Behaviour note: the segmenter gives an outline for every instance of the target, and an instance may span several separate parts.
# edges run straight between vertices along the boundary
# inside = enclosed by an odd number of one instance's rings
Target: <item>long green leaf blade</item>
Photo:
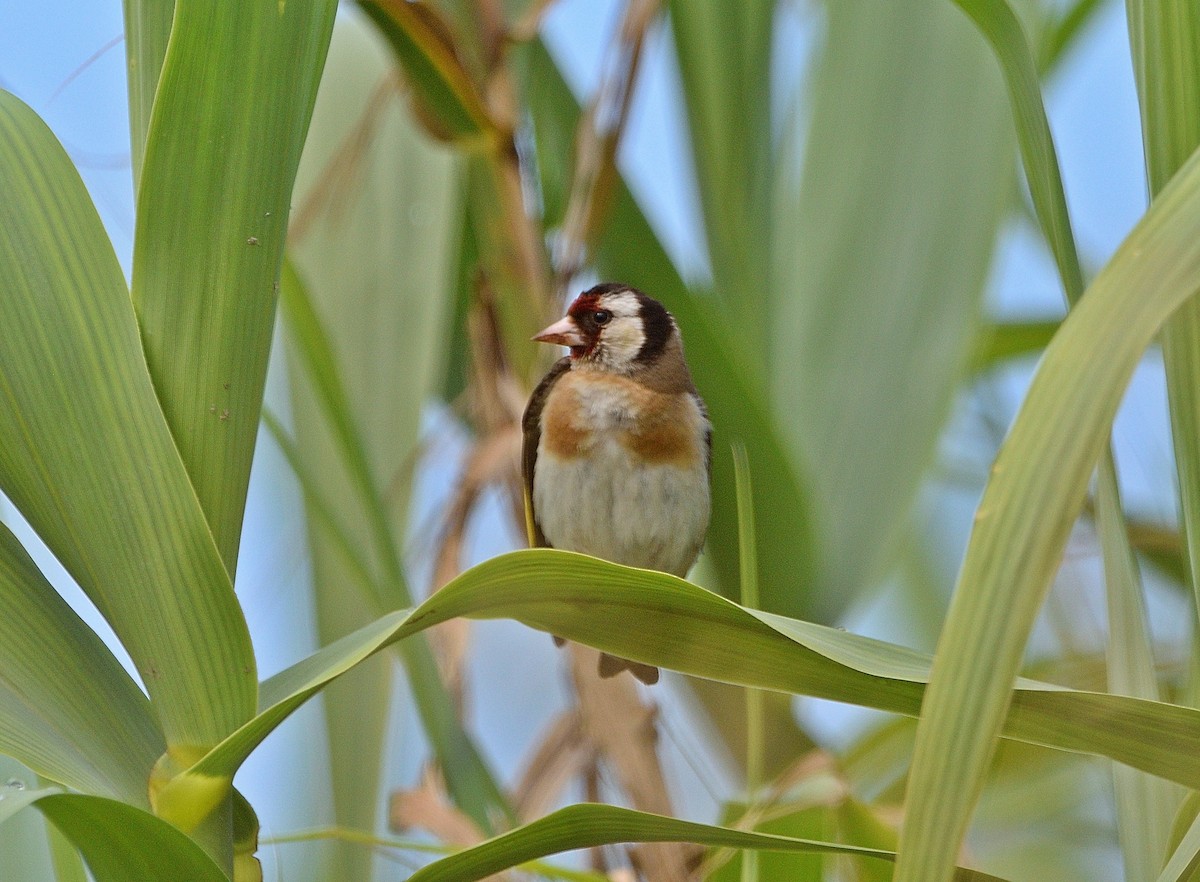
[[[140,180],[146,141],[154,99],[170,34],[175,0],[124,0],[125,43],[131,138],[131,161],[135,190]]]
[[[770,115],[771,45],[775,7],[773,0],[746,0],[736,3],[677,3],[668,4],[691,136],[688,140],[695,163],[715,290],[752,344],[763,348],[771,343],[769,299],[771,239],[770,190],[772,163],[772,131]]]
[[[1148,619],[1139,572],[1128,537],[1112,460],[1107,456],[1098,470],[1096,519],[1104,560],[1109,632],[1108,671],[1109,690],[1116,694],[1135,696],[1157,701],[1160,697]],[[1166,854],[1171,824],[1179,804],[1179,793],[1169,783],[1118,765],[1113,771],[1118,827],[1127,882],[1150,882],[1156,877]],[[1098,504],[1102,497],[1108,504]]]
[[[163,409],[229,574],[235,571],[247,483],[257,433],[292,186],[332,28],[335,1],[226,3],[219,0],[179,0],[152,114],[138,195],[132,293],[149,367]]]
[[[1008,704],[1010,688],[1030,629],[1059,562],[1072,521],[1082,507],[1088,476],[1100,456],[1121,396],[1142,352],[1171,313],[1200,288],[1200,163],[1194,159],[1177,176],[1091,285],[1047,350],[1023,406],[999,456],[976,516],[975,526],[939,646],[916,746],[897,871],[897,882],[933,882],[947,877]]]
[[[0,597],[4,598],[0,622],[0,751],[16,758],[41,775],[78,790],[111,797],[136,805],[147,806],[146,785],[151,767],[166,748],[147,699],[113,655],[44,578],[11,532],[0,524]]]
[[[0,264],[0,326],[6,330],[0,360],[0,485],[113,627],[139,670],[169,744],[213,745],[254,712],[256,687],[253,654],[245,622],[156,398],[142,352],[137,325],[119,265],[85,189],[65,152],[37,116],[12,96],[0,92]]]
[[[1138,86],[1149,191],[1155,197],[1200,143],[1200,8],[1194,3],[1177,0],[1129,0],[1126,4],[1135,77]],[[1194,596],[1200,597],[1200,303],[1195,300],[1182,306],[1163,329],[1162,342],[1183,524],[1189,555]]]
[[[834,2],[827,4],[822,49],[811,73],[811,117],[788,121],[774,185],[774,241],[769,372],[773,402],[794,458],[808,464],[812,518],[820,541],[817,589],[823,597],[856,597],[894,568],[921,482],[930,468],[967,360],[999,231],[1014,184],[1012,125],[993,61],[966,21],[942,0],[912,0],[904,3]]]

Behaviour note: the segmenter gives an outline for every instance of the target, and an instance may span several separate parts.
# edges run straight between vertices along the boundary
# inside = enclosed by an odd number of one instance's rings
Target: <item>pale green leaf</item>
[[[336,1],[227,3],[216,0],[179,0],[152,111],[138,193],[132,293],[149,367],[161,404],[229,574],[235,571],[247,485],[259,419],[292,186],[332,28]]]
[[[690,132],[689,144],[694,162],[715,288],[748,340],[760,348],[771,344],[769,298],[771,238],[770,210],[772,157],[771,96],[771,47],[775,8],[774,0],[746,0],[734,3],[676,2],[668,3]]]
[[[794,587],[832,598],[854,597],[894,567],[918,489],[926,474],[968,360],[997,237],[1014,186],[1013,135],[996,66],[968,23],[942,0],[882,4],[839,0],[825,4],[823,42],[813,66],[807,100],[787,122],[775,182],[770,368],[771,395],[794,458],[806,464],[820,565],[816,587]]]
[[[1098,276],[1047,349],[1020,412],[1001,451],[979,507],[972,536],[940,644],[918,734],[897,874],[898,882],[933,882],[947,877],[1009,701],[1009,692],[1030,630],[1059,563],[1073,519],[1081,509],[1089,475],[1103,450],[1120,398],[1143,351],[1171,313],[1200,288],[1200,162],[1193,160],[1172,182]]]
[[[1109,690],[1115,694],[1128,695],[1158,701],[1160,697],[1147,614],[1140,577],[1123,518],[1115,471],[1110,457],[1106,456],[1098,470],[1096,522],[1103,554],[1109,625],[1108,674]],[[1134,770],[1118,766],[1114,770],[1114,786],[1119,833],[1127,882],[1150,882],[1156,877],[1167,851],[1167,842],[1172,820],[1178,807],[1180,792],[1169,783]]]
[[[1172,830],[1173,850],[1157,878],[1157,882],[1195,882],[1200,876],[1200,814],[1196,810],[1200,802],[1200,794],[1193,791],[1186,800],[1175,823],[1176,830]]]
[[[484,562],[456,578],[414,611],[396,611],[326,647],[262,683],[260,714],[200,760],[188,774],[228,779],[253,749],[284,719],[323,686],[389,644],[454,617],[513,618],[538,629],[591,645],[610,653],[718,681],[857,704],[912,716],[919,714],[932,659],[912,650],[831,628],[741,607],[711,592],[667,574],[629,568],[574,553],[545,548],[513,552]],[[1074,691],[1021,679],[1002,731],[1006,737],[1064,750],[1098,754],[1192,787],[1200,786],[1200,771],[1191,758],[1200,750],[1200,710],[1107,694]]]
[[[1149,191],[1155,197],[1200,143],[1200,7],[1186,0],[1128,0],[1127,7],[1134,72],[1138,87]],[[1193,301],[1184,305],[1166,325],[1161,336],[1180,496],[1183,528],[1187,541],[1194,595],[1200,597],[1200,375],[1200,302]]]
[[[135,190],[140,180],[146,140],[154,99],[170,33],[175,4],[175,0],[124,0],[125,44],[131,137],[131,161]]]
[[[0,327],[6,329],[0,359],[0,485],[110,623],[137,666],[169,743],[203,746],[217,741],[253,713],[255,692],[254,660],[245,622],[154,393],[138,337],[138,327],[118,262],[80,179],[58,142],[34,113],[10,95],[0,94],[0,265]]]

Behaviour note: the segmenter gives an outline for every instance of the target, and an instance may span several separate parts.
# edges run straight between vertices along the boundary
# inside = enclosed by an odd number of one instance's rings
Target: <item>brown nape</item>
[[[644,335],[644,342],[635,360],[644,363],[651,363],[659,358],[665,348],[673,337],[678,337],[674,322],[670,314],[661,303],[637,291],[633,291],[640,303],[639,317]]]
[[[638,364],[635,372],[631,375],[648,388],[654,391],[668,393],[697,392],[683,354],[682,341],[677,331],[673,330],[672,334],[659,354],[654,360]]]

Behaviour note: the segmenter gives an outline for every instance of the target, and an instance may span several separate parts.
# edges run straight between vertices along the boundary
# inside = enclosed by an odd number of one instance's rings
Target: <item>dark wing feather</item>
[[[706,457],[706,465],[710,481],[711,483],[712,461],[712,428],[711,423],[705,402],[696,391],[691,392],[704,419],[708,424],[708,428],[705,433]]]
[[[531,547],[550,547],[537,520],[533,505],[533,479],[541,431],[540,418],[550,391],[559,378],[571,368],[570,357],[564,357],[555,363],[532,393],[522,419],[523,438],[522,465],[526,519],[527,537]]]

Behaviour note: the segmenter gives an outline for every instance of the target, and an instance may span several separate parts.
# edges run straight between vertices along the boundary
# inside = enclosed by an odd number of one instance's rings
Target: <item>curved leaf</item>
[[[484,145],[498,136],[481,95],[458,55],[454,39],[435,9],[424,3],[407,0],[369,0],[360,4],[363,11],[376,25],[387,40],[417,97],[426,121],[442,138]]]
[[[613,806],[594,804],[578,804],[562,809],[519,828],[422,868],[412,875],[411,882],[472,882],[531,860],[562,851],[628,842],[687,842],[720,847],[844,855],[879,860],[894,860],[895,853],[880,849],[761,833],[698,823]],[[970,869],[958,869],[953,878],[959,882],[997,882],[997,877]]]
[[[191,839],[171,825],[136,807],[103,797],[64,793],[56,789],[17,791],[0,789],[0,823],[22,808],[33,805],[46,815],[82,854],[95,882],[229,882],[224,873]]]
[[[166,748],[147,699],[106,646],[54,590],[7,528],[0,524],[0,595],[3,599],[3,612],[0,616],[0,752],[11,755],[41,775],[78,790],[148,807],[146,789],[151,767]]]
[[[1009,687],[1018,669],[1030,629],[1059,564],[1068,533],[1083,504],[1088,478],[1102,451],[1123,392],[1143,351],[1171,313],[1200,289],[1200,160],[1195,156],[1164,191],[1070,313],[1045,354],[1019,414],[1000,453],[976,515],[975,526],[939,646],[916,745],[897,871],[897,882],[926,882],[947,878],[1009,702]]]
[[[0,92],[0,290],[0,321],[5,341],[0,348],[0,486],[108,620],[138,668],[170,744],[211,745],[250,716],[255,706],[254,658],[245,622],[155,395],[138,337],[138,326],[117,260],[79,176],[53,135],[28,107]]]
[[[543,631],[588,644],[617,655],[719,681],[851,703],[912,716],[919,715],[932,659],[915,651],[832,628],[744,608],[712,592],[666,574],[629,568],[570,552],[535,548],[493,558],[463,573],[415,610],[393,612],[263,682],[261,713],[211,751],[185,774],[229,780],[243,760],[282,720],[326,684],[390,643],[455,617],[512,618]],[[1021,679],[1002,732],[1009,737],[1058,749],[1099,754],[1191,787],[1200,787],[1200,771],[1193,759],[1200,751],[1200,711],[1159,702],[1070,690]]]

